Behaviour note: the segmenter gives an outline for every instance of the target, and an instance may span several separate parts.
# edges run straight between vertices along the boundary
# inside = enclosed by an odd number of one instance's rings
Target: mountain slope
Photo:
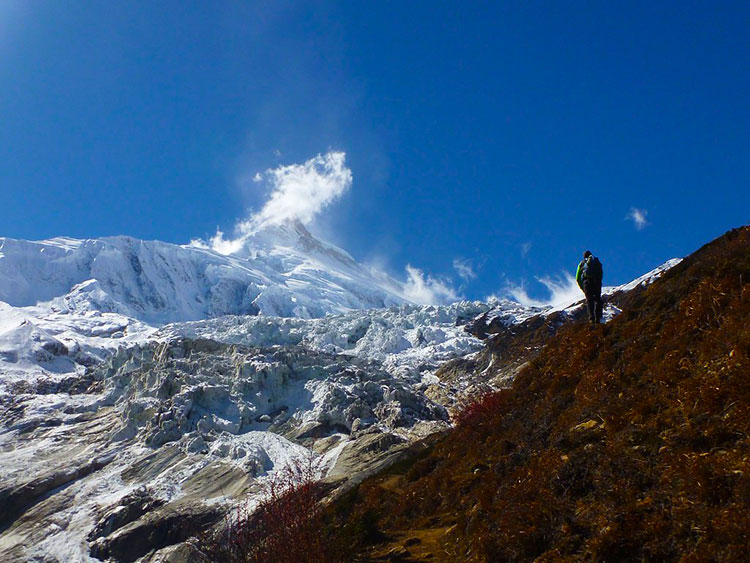
[[[487,396],[464,411],[455,430],[424,454],[368,481],[336,504],[329,514],[331,542],[358,543],[362,560],[442,561],[685,560],[746,561],[750,555],[750,333],[750,228],[746,227],[731,232],[700,249],[632,299],[609,325],[593,330],[581,323],[563,327],[513,382],[510,388]]]
[[[155,241],[141,241],[127,236],[88,240],[60,238],[36,242],[0,238],[0,300],[16,307],[31,306],[50,301],[50,308],[70,312],[96,311],[118,313],[153,325],[233,314],[259,314],[281,316],[317,317],[353,309],[382,307],[403,303],[398,283],[383,276],[378,276],[358,264],[344,251],[315,239],[300,222],[265,228],[247,235],[232,255],[223,255],[202,246],[181,246]]]
[[[53,380],[64,379],[104,360],[121,346],[143,343],[163,324],[235,315],[317,318],[337,313],[405,304],[402,286],[395,280],[358,264],[344,251],[313,237],[299,221],[260,228],[243,236],[226,256],[199,244],[181,246],[155,241],[143,241],[124,236],[86,240],[59,238],[37,242],[0,238],[0,367],[4,373],[0,386],[9,381],[43,377]]]
[[[313,237],[298,220],[282,224],[259,227],[224,245],[229,254],[221,254],[200,243],[181,246],[155,241],[143,241],[124,236],[84,240],[60,238],[37,242],[0,238],[0,359],[8,381],[29,378],[29,373],[57,380],[76,374],[81,375],[87,367],[99,363],[120,347],[146,342],[161,325],[218,318],[229,315],[314,319],[368,309],[380,309],[408,304],[409,288],[384,274],[358,264],[347,252]],[[488,313],[493,321],[508,326],[549,310],[524,306],[503,300]],[[426,318],[411,323],[416,336],[417,325],[424,325]],[[466,305],[462,314],[477,308],[473,305]],[[608,318],[618,311],[608,307]]]

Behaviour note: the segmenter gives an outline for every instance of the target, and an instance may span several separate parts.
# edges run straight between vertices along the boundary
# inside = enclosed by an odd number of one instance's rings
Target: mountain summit
[[[297,220],[278,225],[266,226],[242,236],[228,255],[199,244],[179,245],[122,236],[83,240],[60,238],[38,241],[29,241],[0,238],[0,300],[18,308],[47,303],[50,310],[74,312],[96,311],[121,314],[154,325],[234,314],[246,314],[310,318],[357,309],[386,307],[406,302],[400,284],[392,279],[361,266],[345,251],[317,239]]]

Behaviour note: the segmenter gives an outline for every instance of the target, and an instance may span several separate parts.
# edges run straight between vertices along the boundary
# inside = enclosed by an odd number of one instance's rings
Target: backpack
[[[594,283],[601,284],[603,275],[603,270],[602,265],[598,258],[592,255],[585,260],[581,272],[581,279],[584,283],[589,280]]]

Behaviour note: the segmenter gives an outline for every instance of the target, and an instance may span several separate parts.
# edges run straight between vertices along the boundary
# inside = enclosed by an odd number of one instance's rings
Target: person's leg
[[[595,322],[596,307],[595,294],[594,296],[587,286],[584,288],[588,291],[585,291],[587,308],[590,322],[593,323]]]
[[[603,315],[603,303],[601,293],[599,293],[596,300],[595,307],[595,313],[596,323],[600,323],[602,319]]]

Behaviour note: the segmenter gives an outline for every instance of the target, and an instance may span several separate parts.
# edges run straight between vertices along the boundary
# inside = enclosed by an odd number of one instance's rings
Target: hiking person
[[[576,273],[576,282],[585,295],[589,314],[589,319],[593,326],[597,324],[601,321],[603,311],[603,307],[601,295],[603,272],[602,263],[588,250],[583,254],[583,259],[579,264]]]

